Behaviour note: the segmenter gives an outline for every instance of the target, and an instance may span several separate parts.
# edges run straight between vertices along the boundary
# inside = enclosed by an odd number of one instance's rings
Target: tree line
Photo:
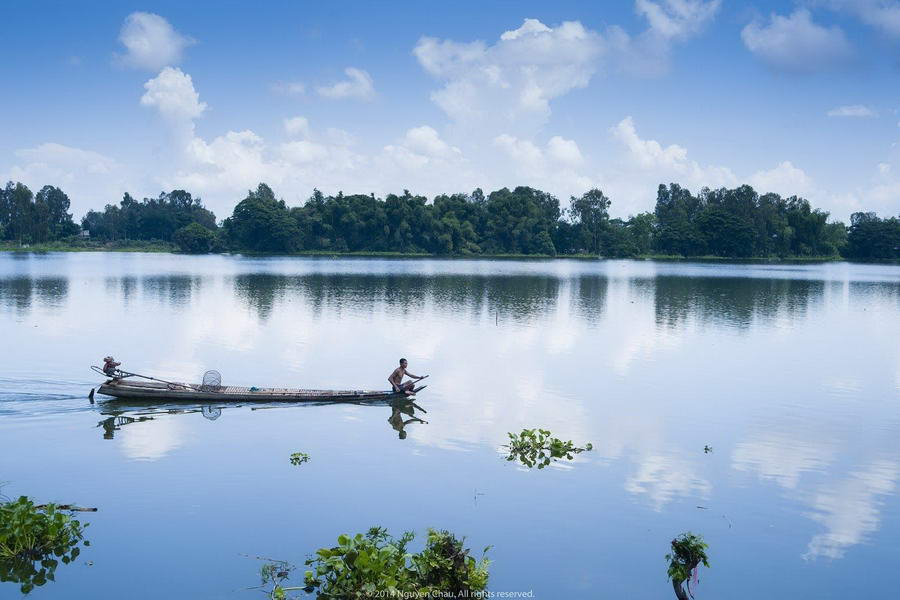
[[[529,187],[505,188],[486,194],[479,188],[469,194],[439,195],[431,199],[405,191],[402,195],[325,195],[317,190],[303,205],[290,207],[263,182],[236,205],[231,215],[220,223],[199,199],[180,189],[139,201],[126,193],[119,204],[109,204],[101,211],[90,210],[77,226],[69,212],[69,199],[61,189],[47,185],[34,195],[24,184],[10,182],[0,190],[0,239],[25,244],[74,239],[82,230],[98,242],[163,241],[191,253],[224,252],[294,253],[303,251],[423,253],[437,255],[587,255],[611,257],[662,255],[691,257],[710,256],[733,258],[847,257],[857,259],[900,259],[900,217],[879,218],[875,213],[853,213],[850,225],[829,221],[829,213],[813,208],[805,198],[758,193],[748,184],[732,189],[702,189],[697,195],[675,183],[658,187],[655,209],[623,219],[609,217],[610,199],[597,188],[571,199],[564,209],[554,195]]]

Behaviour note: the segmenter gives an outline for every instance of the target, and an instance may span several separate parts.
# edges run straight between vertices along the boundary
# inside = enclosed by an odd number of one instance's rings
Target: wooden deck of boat
[[[316,401],[323,400],[346,401],[400,398],[406,396],[390,391],[366,390],[315,390],[288,388],[261,388],[242,386],[225,386],[203,389],[199,385],[187,384],[170,385],[161,383],[119,380],[114,382],[108,381],[101,385],[98,391],[104,395],[131,400],[135,399],[177,401],[260,401],[264,402],[281,401]]]

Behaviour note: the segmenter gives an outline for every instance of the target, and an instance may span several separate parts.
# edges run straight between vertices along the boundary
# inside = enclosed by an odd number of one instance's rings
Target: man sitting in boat
[[[117,367],[121,365],[121,362],[116,362],[112,356],[107,356],[104,359],[103,373],[110,377],[115,377]]]
[[[407,371],[407,359],[401,358],[399,362],[400,366],[392,372],[388,379],[392,386],[393,391],[397,393],[403,393],[408,396],[413,395],[414,382],[423,379],[425,376],[417,376]],[[404,376],[410,377],[414,381],[402,382]]]

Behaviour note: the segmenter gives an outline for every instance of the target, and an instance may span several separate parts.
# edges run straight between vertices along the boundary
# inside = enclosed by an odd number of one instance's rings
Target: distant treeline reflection
[[[812,207],[805,198],[758,192],[746,185],[731,189],[702,189],[697,195],[675,183],[658,186],[654,210],[622,219],[609,216],[611,201],[599,188],[571,198],[566,208],[550,193],[528,187],[505,188],[486,194],[479,188],[468,194],[441,194],[431,199],[405,191],[378,199],[372,194],[326,196],[317,190],[302,206],[289,207],[263,182],[236,205],[231,216],[218,224],[215,215],[186,190],[176,190],[139,201],[127,193],[119,204],[109,204],[101,211],[90,210],[77,226],[69,213],[70,200],[61,189],[47,185],[35,195],[23,184],[10,182],[0,190],[0,240],[21,244],[42,244],[63,240],[72,245],[123,244],[161,242],[189,253],[227,252],[290,253],[302,252],[419,253],[434,255],[579,255],[619,257],[650,255],[726,257],[730,258],[843,257],[859,259],[900,259],[900,217],[880,218],[872,212],[854,212],[849,225],[829,221],[829,213]]]
[[[151,301],[168,305],[188,307],[204,294],[221,294],[220,286],[264,321],[290,303],[293,310],[308,310],[315,319],[324,313],[370,315],[386,312],[401,316],[430,312],[478,322],[520,322],[547,318],[556,310],[567,307],[588,326],[604,317],[610,286],[627,286],[629,297],[640,305],[652,305],[658,326],[675,327],[690,319],[742,328],[781,317],[803,318],[809,309],[822,302],[830,290],[841,295],[847,285],[851,296],[874,294],[900,298],[900,285],[888,282],[839,281],[775,278],[656,275],[652,277],[610,278],[603,274],[583,274],[563,278],[551,273],[506,275],[452,274],[316,273],[300,274],[248,273],[222,278],[198,275],[107,276],[104,280],[106,294],[120,299],[124,305]],[[35,305],[59,309],[69,294],[69,280],[61,277],[32,278],[21,276],[0,279],[0,307],[24,313]]]

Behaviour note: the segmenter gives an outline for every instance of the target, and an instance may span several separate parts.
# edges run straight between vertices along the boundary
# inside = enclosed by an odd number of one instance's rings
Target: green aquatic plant
[[[483,592],[487,587],[489,562],[485,557],[477,561],[464,546],[464,541],[449,532],[429,529],[424,549],[418,553],[409,553],[407,547],[414,537],[410,531],[397,538],[392,537],[385,529],[376,527],[363,534],[339,536],[335,547],[319,549],[305,564],[311,568],[305,572],[305,591],[319,598],[363,599],[375,597],[376,592],[388,597],[469,597],[472,592]]]
[[[60,561],[66,565],[76,559],[80,553],[79,543],[83,542],[84,525],[52,504],[37,506],[23,495],[16,500],[0,504],[0,581],[19,583],[21,592],[27,594],[37,587],[55,579],[55,571]],[[84,539],[84,546],[90,546],[89,542]]]
[[[290,455],[290,463],[295,466],[299,466],[309,461],[309,455],[305,453],[301,452],[295,452]]]
[[[504,447],[508,449],[507,461],[512,461],[516,460],[526,467],[531,468],[535,466],[539,469],[546,467],[552,462],[564,458],[571,461],[576,454],[592,450],[592,444],[588,443],[583,447],[576,447],[572,441],[564,441],[551,436],[551,431],[540,429],[523,429],[520,434],[508,433],[510,443]]]
[[[668,572],[668,577],[672,582],[675,593],[678,600],[686,600],[693,597],[689,584],[692,574],[702,565],[709,568],[708,557],[706,553],[707,545],[700,536],[686,531],[671,541],[671,553],[667,554],[665,559],[669,561]],[[687,591],[684,586],[684,582],[688,582]]]
[[[299,587],[290,587],[282,585],[288,578],[295,567],[289,563],[284,561],[267,559],[267,562],[260,568],[261,588],[271,600],[287,600],[289,591],[299,590],[304,589]],[[265,589],[270,585],[272,589]]]

